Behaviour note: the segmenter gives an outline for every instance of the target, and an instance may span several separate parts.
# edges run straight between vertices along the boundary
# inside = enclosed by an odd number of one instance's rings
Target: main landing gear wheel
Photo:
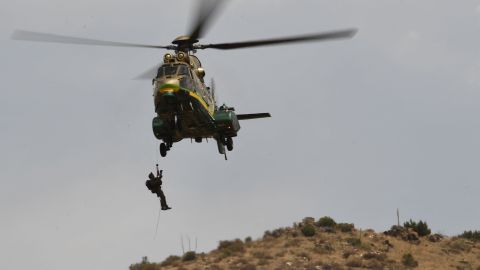
[[[232,151],[233,149],[233,141],[231,137],[229,137],[226,139],[226,143],[227,149],[228,151]]]
[[[167,154],[167,150],[168,150],[166,145],[165,143],[161,143],[160,146],[160,153],[162,157],[165,157]]]

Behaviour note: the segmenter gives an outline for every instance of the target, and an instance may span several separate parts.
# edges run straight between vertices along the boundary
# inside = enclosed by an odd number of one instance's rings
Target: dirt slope
[[[220,241],[218,248],[208,253],[196,254],[192,252],[188,252],[181,257],[177,256],[171,256],[161,263],[150,263],[146,258],[140,263],[131,265],[129,270],[186,269],[210,269],[215,270],[226,269],[252,270],[259,269],[362,269],[467,269],[480,270],[480,243],[467,240],[463,238],[434,235],[419,237],[417,233],[412,230],[398,227],[385,233],[377,233],[372,230],[361,230],[353,228],[353,224],[339,224],[331,226],[321,226],[311,218],[307,218],[289,228],[282,228],[266,232],[262,239],[252,241],[248,238],[244,240]]]

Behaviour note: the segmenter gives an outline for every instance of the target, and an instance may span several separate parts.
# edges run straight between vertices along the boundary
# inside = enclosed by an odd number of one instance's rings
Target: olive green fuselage
[[[177,142],[185,138],[191,138],[195,139],[204,138],[218,138],[235,137],[240,127],[236,116],[233,109],[225,106],[216,107],[213,90],[205,86],[202,80],[185,64],[173,63],[175,64],[165,64],[160,67],[158,76],[154,80],[154,97],[155,111],[157,114],[152,123],[154,135],[159,139],[165,141]]]

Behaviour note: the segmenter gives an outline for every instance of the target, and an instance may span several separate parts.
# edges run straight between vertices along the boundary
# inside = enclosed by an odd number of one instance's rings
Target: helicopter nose
[[[180,88],[178,79],[168,79],[161,83],[158,88],[159,93],[164,94],[162,95],[168,94],[172,94],[179,91]]]
[[[159,84],[158,91],[159,96],[163,99],[169,104],[172,104],[176,102],[177,96],[176,98],[176,93],[178,93],[180,89],[179,82],[177,79],[169,79],[164,81]]]

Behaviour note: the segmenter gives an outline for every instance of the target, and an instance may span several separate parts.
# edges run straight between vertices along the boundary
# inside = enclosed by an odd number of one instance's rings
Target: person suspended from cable
[[[154,193],[160,198],[161,208],[163,210],[168,210],[172,208],[167,205],[165,194],[164,196],[164,194],[161,187],[162,185],[163,170],[159,170],[158,165],[157,163],[156,165],[157,175],[155,176],[151,171],[149,175],[148,174],[149,179],[146,181],[146,185],[149,190],[153,193]]]

